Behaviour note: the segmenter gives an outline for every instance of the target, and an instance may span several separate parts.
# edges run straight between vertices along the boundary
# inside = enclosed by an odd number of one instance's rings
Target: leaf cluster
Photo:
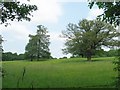
[[[1,18],[0,16],[0,22],[1,24],[6,23],[6,27],[9,23],[8,24],[9,19],[11,21],[15,20],[20,21],[24,20],[28,21],[32,20],[30,18],[31,15],[32,17],[31,12],[32,12],[37,10],[37,6],[35,5],[28,5],[23,3],[22,5],[20,2],[1,2],[0,4],[0,8],[1,14],[0,12],[1,16],[0,14]]]
[[[115,25],[119,25],[120,23],[120,1],[118,2],[96,2],[96,0],[93,0],[91,3],[90,0],[89,1],[89,5],[88,5],[90,8],[91,9],[95,3],[97,5],[99,9],[103,9],[104,11],[104,13],[103,14],[98,16],[99,17],[104,21],[108,22]]]

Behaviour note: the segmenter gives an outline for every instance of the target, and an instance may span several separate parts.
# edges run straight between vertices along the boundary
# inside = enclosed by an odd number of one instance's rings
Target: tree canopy
[[[62,33],[62,36],[67,39],[66,40],[65,46],[67,47],[64,49],[63,48],[63,52],[67,54],[70,53],[74,56],[74,55],[81,56],[81,55],[87,57],[88,60],[91,60],[91,56],[94,55],[97,50],[101,50],[103,48],[101,48],[102,46],[111,47],[109,48],[116,46],[118,46],[118,42],[117,42],[118,40],[113,38],[117,37],[120,34],[118,33],[117,33],[114,27],[110,24],[103,22],[99,20],[87,20],[85,19],[81,21],[77,24],[75,24],[69,23],[66,31],[65,29]]]

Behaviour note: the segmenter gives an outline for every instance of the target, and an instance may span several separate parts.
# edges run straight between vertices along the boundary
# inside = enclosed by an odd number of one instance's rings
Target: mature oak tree
[[[72,53],[70,54],[79,56],[81,55],[87,57],[87,60],[91,60],[91,56],[95,54],[96,50],[101,50],[102,45],[103,46],[110,47],[110,48],[116,46],[118,46],[117,39],[113,39],[119,35],[119,33],[117,33],[114,27],[107,23],[103,22],[99,20],[87,20],[85,19],[81,21],[77,24],[79,25],[75,24],[71,24],[73,23],[68,24],[67,30],[66,30],[62,32],[62,36],[65,38],[67,38],[65,45],[66,47],[67,48],[63,49],[64,53],[67,53],[65,54]]]

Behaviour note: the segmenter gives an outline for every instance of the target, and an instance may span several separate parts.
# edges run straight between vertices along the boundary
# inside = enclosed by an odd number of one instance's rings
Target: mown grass
[[[113,69],[115,67],[113,63],[114,59],[113,57],[110,57],[106,58],[93,58],[93,61],[91,62],[86,61],[86,59],[84,58],[79,58],[63,59],[57,60],[39,61],[32,61],[34,62],[26,61],[7,61],[3,62],[3,67],[6,72],[5,71],[5,76],[3,79],[3,88],[15,88],[19,87],[24,88],[31,88],[29,87],[38,88],[67,88],[76,87],[74,88],[83,87],[114,87],[114,86],[113,82],[115,81],[116,73]],[[25,72],[24,77],[22,82],[22,75],[24,71],[24,67],[25,68]]]

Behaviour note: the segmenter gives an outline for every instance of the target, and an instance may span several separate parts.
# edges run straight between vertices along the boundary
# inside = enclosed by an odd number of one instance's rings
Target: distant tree
[[[81,55],[87,57],[87,60],[91,61],[91,56],[94,55],[97,50],[101,50],[101,47],[104,46],[108,47],[110,48],[114,46],[118,46],[117,40],[113,39],[114,38],[118,36],[120,34],[118,33],[117,33],[114,27],[109,24],[106,23],[99,20],[87,20],[85,19],[81,21],[78,24],[78,25],[70,23],[71,24],[68,24],[67,30],[66,30],[62,32],[62,36],[67,39],[65,44],[66,48],[62,50],[64,51],[63,52],[67,54],[70,53],[74,56],[75,55],[79,56]]]
[[[96,50],[96,52],[94,56],[92,57],[98,57],[96,58],[101,57],[107,57],[107,52],[102,49],[100,50]]]
[[[117,56],[117,52],[119,51],[112,49],[108,51],[104,51],[102,48],[101,50],[97,50],[94,57],[116,57]]]
[[[25,54],[26,52],[26,57],[31,59],[32,62],[33,59],[37,59],[37,60],[46,58],[50,58],[51,56],[50,57],[49,46],[50,43],[49,40],[50,35],[47,35],[48,31],[46,30],[48,29],[41,25],[36,26],[38,27],[37,34],[35,35],[29,35],[30,39],[28,44],[26,45],[25,52],[26,50]]]
[[[22,4],[19,2],[1,2],[0,0],[0,23],[3,24],[5,23],[6,27],[9,23],[8,24],[9,19],[11,21],[15,20],[20,21],[25,20],[30,21],[30,16],[32,16],[31,13],[32,12],[37,10],[37,6],[35,5],[28,5],[24,3]]]
[[[3,52],[2,55],[2,59],[3,61],[7,61],[20,60],[24,60],[24,54],[20,54],[18,55],[17,53],[7,52]]]
[[[58,58],[61,59],[67,59],[67,57],[60,57],[62,58]]]
[[[110,57],[117,56],[118,55],[117,51],[118,52],[117,50],[110,50],[108,51],[107,52],[107,56]]]
[[[9,60],[13,60],[13,57],[11,52],[5,52],[7,53],[3,53],[2,56],[2,60],[5,61]]]
[[[25,55],[23,54],[19,54],[18,57],[17,61],[18,60],[24,60],[25,59]]]

